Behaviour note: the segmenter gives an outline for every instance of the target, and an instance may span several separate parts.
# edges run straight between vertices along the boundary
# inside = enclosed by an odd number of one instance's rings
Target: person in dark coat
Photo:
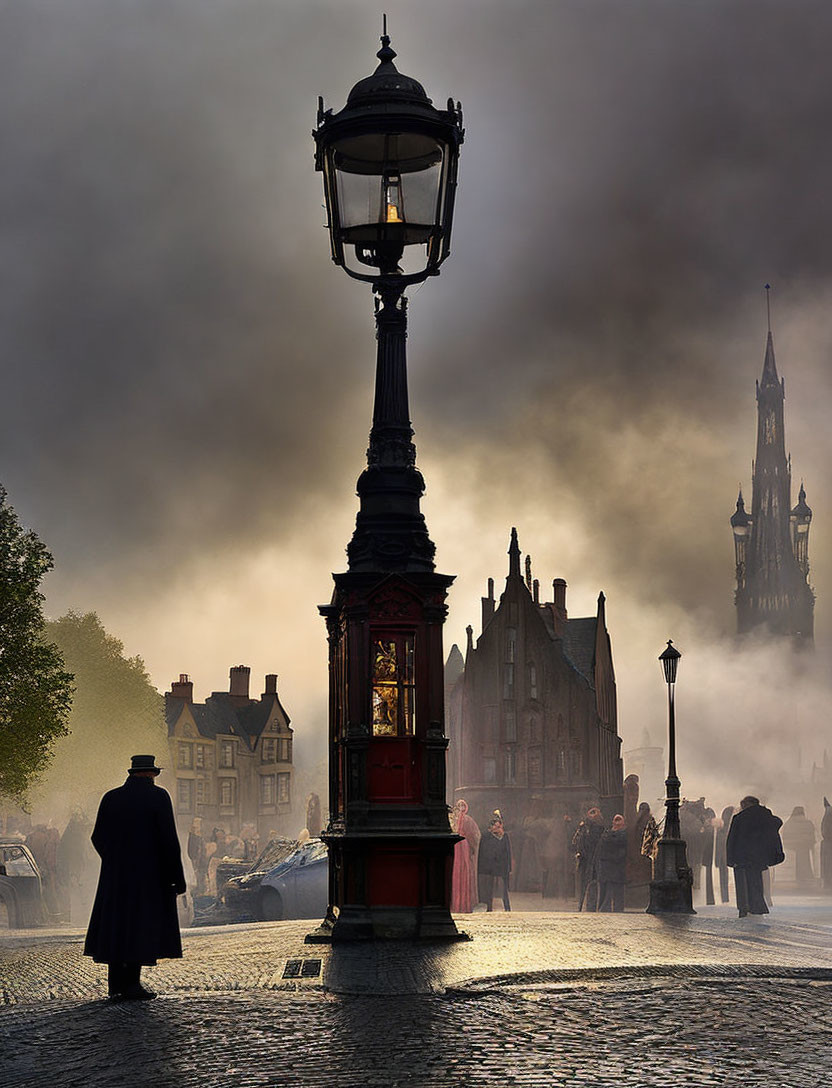
[[[832,890],[832,807],[825,795],[823,799],[824,807],[824,812],[821,824],[821,832],[822,838],[820,852],[821,875],[824,890]]]
[[[628,850],[628,834],[623,815],[618,814],[613,817],[611,829],[605,830],[600,837],[596,853],[596,864],[599,886],[599,911],[623,911],[625,907],[627,858]]]
[[[816,840],[815,826],[806,816],[804,806],[795,806],[791,815],[784,824],[781,837],[784,845],[784,849],[795,855],[795,881],[799,883],[808,883],[813,881],[814,877],[812,862],[812,854]]]
[[[726,842],[731,821],[735,810],[733,806],[728,806],[723,809],[721,816],[715,823],[715,839],[714,860],[719,874],[720,894],[722,903],[729,903],[729,886],[728,869],[726,857]]]
[[[604,829],[603,817],[599,808],[595,806],[588,808],[586,817],[578,826],[572,840],[572,848],[576,858],[579,897],[578,910],[596,911],[598,902],[598,885],[596,863],[596,851]]]
[[[779,832],[782,820],[761,804],[757,797],[747,796],[740,801],[740,811],[733,816],[726,841],[726,860],[728,867],[734,869],[737,905],[740,918],[750,914],[761,915],[769,912],[764,896],[763,883],[763,871],[769,867],[783,862],[785,857]]]
[[[176,898],[187,890],[170,796],[164,789],[155,786],[154,779],[160,772],[152,755],[134,755],[125,785],[107,792],[101,800],[91,842],[101,858],[101,870],[83,953],[108,966],[109,997],[119,1000],[145,1000],[156,996],[140,984],[141,966],[154,966],[159,958],[180,958],[182,954]]]
[[[499,878],[502,884],[502,898],[505,911],[510,911],[509,886],[509,878],[512,867],[512,853],[510,839],[506,833],[501,819],[494,817],[489,823],[488,828],[481,838],[478,856],[478,877],[480,901],[485,901],[488,912],[492,911],[495,880]]]

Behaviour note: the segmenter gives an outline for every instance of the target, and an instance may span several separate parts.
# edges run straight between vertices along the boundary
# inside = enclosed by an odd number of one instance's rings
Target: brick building
[[[526,559],[526,579],[522,575],[516,530],[512,530],[509,571],[503,596],[496,603],[490,578],[488,596],[482,599],[482,632],[475,645],[471,626],[464,663],[455,646],[446,665],[446,681],[450,687],[446,716],[450,741],[448,763],[449,795],[467,799],[473,816],[482,823],[493,808],[500,808],[512,827],[518,827],[526,817],[581,816],[588,804],[600,804],[608,815],[621,809],[623,776],[617,722],[616,688],[609,636],[605,624],[605,597],[600,594],[596,616],[571,619],[566,610],[566,581],[553,581],[553,602],[540,602],[538,581],[532,581],[530,559]]]
[[[213,692],[203,704],[193,702],[193,683],[185,673],[171,684],[171,690],[165,694],[165,710],[168,732],[170,759],[161,781],[171,793],[180,832],[197,815],[205,820],[204,832],[210,832],[210,825],[223,826],[226,830],[237,834],[245,823],[255,823],[262,839],[272,830],[293,835],[299,830],[293,807],[293,729],[277,694],[277,675],[266,675],[263,695],[258,699],[249,698],[250,669],[246,666],[231,667],[229,692]]]

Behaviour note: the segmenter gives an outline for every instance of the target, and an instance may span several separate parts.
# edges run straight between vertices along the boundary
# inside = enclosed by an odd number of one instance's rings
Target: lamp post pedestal
[[[330,909],[324,923],[308,941],[343,941],[373,938],[461,938],[449,910],[454,846],[459,837],[450,831],[445,793],[446,739],[442,725],[444,678],[442,667],[442,628],[446,613],[445,599],[452,577],[427,572],[383,573],[347,573],[336,575],[332,604],[321,608],[327,623],[330,659],[330,822],[322,836],[329,848]]]
[[[650,897],[646,913],[696,913],[692,904],[692,893],[693,875],[687,861],[685,840],[681,838],[679,819],[680,780],[674,776],[666,779],[666,816],[664,833],[659,841],[653,865],[653,878],[650,883]]]

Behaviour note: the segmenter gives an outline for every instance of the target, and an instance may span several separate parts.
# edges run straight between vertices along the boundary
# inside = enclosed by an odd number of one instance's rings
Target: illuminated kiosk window
[[[373,667],[372,712],[373,734],[377,736],[397,736],[414,735],[415,697],[414,635],[391,635],[373,638]]]

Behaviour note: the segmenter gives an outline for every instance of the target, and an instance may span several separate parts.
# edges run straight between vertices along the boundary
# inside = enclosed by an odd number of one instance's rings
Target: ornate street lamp
[[[692,872],[687,863],[686,844],[681,835],[679,814],[681,785],[676,768],[675,706],[674,701],[676,675],[681,654],[669,639],[666,650],[659,656],[668,690],[669,743],[668,776],[666,780],[666,812],[664,830],[658,844],[657,854],[653,864],[653,878],[650,884],[650,898],[647,913],[673,912],[678,913],[695,913],[692,904]]]
[[[445,600],[453,577],[434,573],[434,548],[419,506],[425,483],[416,466],[407,394],[405,287],[437,274],[449,251],[459,151],[463,138],[461,107],[449,100],[447,110],[435,109],[420,83],[397,70],[385,25],[377,70],[354,86],[343,109],[335,114],[319,101],[315,168],[323,173],[333,261],[354,278],[371,284],[376,296],[377,367],[373,416],[366,467],[357,483],[360,507],[348,550],[348,572],[334,575],[333,601],[320,609],[328,628],[330,685],[329,736],[329,823],[322,837],[329,846],[330,903],[324,923],[308,940],[344,940],[373,937],[459,937],[449,909],[454,836],[451,832],[446,803],[442,627],[447,611]]]

